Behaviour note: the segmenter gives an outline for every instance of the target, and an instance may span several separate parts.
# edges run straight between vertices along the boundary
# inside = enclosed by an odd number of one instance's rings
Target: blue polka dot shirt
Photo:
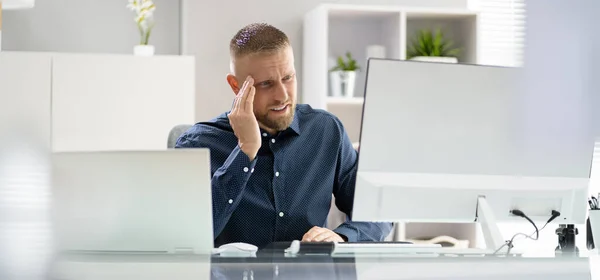
[[[226,113],[206,122],[199,122],[181,135],[176,144],[175,148],[209,148],[211,155],[212,193],[215,247],[232,242],[243,242],[262,247],[276,241],[301,240],[304,234],[314,226],[325,227],[333,193],[337,207],[349,217],[346,222],[333,230],[349,242],[364,241],[383,241],[392,229],[392,223],[371,223],[351,221],[357,165],[357,154],[339,119],[326,111],[314,109],[304,104],[297,104],[293,121],[289,128],[272,136],[261,129],[262,144],[255,159],[251,161],[240,149]]]

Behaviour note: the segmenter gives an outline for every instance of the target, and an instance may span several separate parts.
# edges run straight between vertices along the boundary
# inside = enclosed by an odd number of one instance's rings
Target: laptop
[[[60,252],[150,253],[157,254],[210,254],[213,247],[213,233],[210,162],[209,149],[172,149],[156,151],[56,152],[52,154],[52,183],[54,236],[56,249]]]

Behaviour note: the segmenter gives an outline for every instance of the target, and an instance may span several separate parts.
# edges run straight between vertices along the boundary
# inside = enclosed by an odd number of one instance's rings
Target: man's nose
[[[287,89],[284,85],[283,83],[277,83],[277,85],[275,89],[275,99],[280,102],[284,102],[287,101],[288,97]]]

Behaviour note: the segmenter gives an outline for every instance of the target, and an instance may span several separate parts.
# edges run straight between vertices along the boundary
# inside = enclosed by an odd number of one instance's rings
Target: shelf
[[[407,15],[407,19],[461,19],[477,17],[478,13],[473,11],[460,9],[404,9]]]
[[[350,8],[348,9],[334,9],[329,12],[329,19],[348,19],[355,20],[374,19],[391,16],[395,16],[400,13],[397,11],[381,9],[354,9]]]
[[[401,59],[401,41],[400,37],[401,31],[401,13],[397,12],[380,12],[366,11],[358,16],[348,16],[359,12],[354,11],[342,15],[344,16],[330,14],[328,20],[328,68],[330,69],[335,65],[336,61],[339,56],[345,56],[346,52],[350,52],[361,68],[357,74],[354,92],[359,97],[363,95],[365,79],[366,79],[367,51],[368,47],[374,45],[383,46],[385,50],[385,58]],[[331,84],[328,89],[330,90]]]
[[[459,63],[478,64],[479,48],[477,37],[479,20],[478,13],[467,9],[443,8],[418,8],[393,5],[360,5],[327,3],[320,5],[305,15],[303,26],[303,54],[302,59],[303,73],[301,98],[303,102],[319,109],[326,109],[329,105],[362,104],[362,99],[343,100],[339,98],[331,98],[331,86],[329,70],[335,65],[338,57],[350,52],[360,67],[356,77],[354,92],[354,97],[361,98],[364,94],[367,60],[367,48],[377,53],[378,46],[383,46],[384,58],[405,60],[407,47],[422,28],[434,29],[440,26],[447,37],[453,40],[456,46],[464,50],[458,57]]]
[[[476,25],[477,19],[475,15],[469,14],[453,14],[443,15],[418,13],[414,14],[407,14],[406,28],[406,38],[407,46],[410,46],[413,41],[420,30],[424,29],[428,29],[434,32],[438,27],[442,30],[445,37],[452,40],[455,44],[454,47],[459,47],[462,51],[458,57],[459,63],[477,64],[477,29]]]

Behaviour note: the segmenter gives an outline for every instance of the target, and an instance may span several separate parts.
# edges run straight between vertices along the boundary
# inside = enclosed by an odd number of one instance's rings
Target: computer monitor
[[[170,149],[155,151],[110,151],[88,152],[60,152],[52,154],[52,185],[54,234],[57,251],[64,253],[93,252],[116,253],[177,253],[210,255],[214,246],[212,215],[211,177],[209,155],[209,149],[174,150]]]
[[[561,213],[554,221],[563,224],[584,224],[586,215],[586,201],[594,143],[594,138],[590,127],[581,124],[587,122],[588,105],[575,100],[559,103],[535,99],[536,95],[525,93],[522,69],[500,67],[378,59],[369,59],[368,64],[353,215],[353,220],[362,221],[423,222],[481,222],[488,250],[495,250],[505,243],[495,222],[528,221],[511,213],[511,210],[520,210],[535,222],[546,222],[552,215],[552,209]]]

